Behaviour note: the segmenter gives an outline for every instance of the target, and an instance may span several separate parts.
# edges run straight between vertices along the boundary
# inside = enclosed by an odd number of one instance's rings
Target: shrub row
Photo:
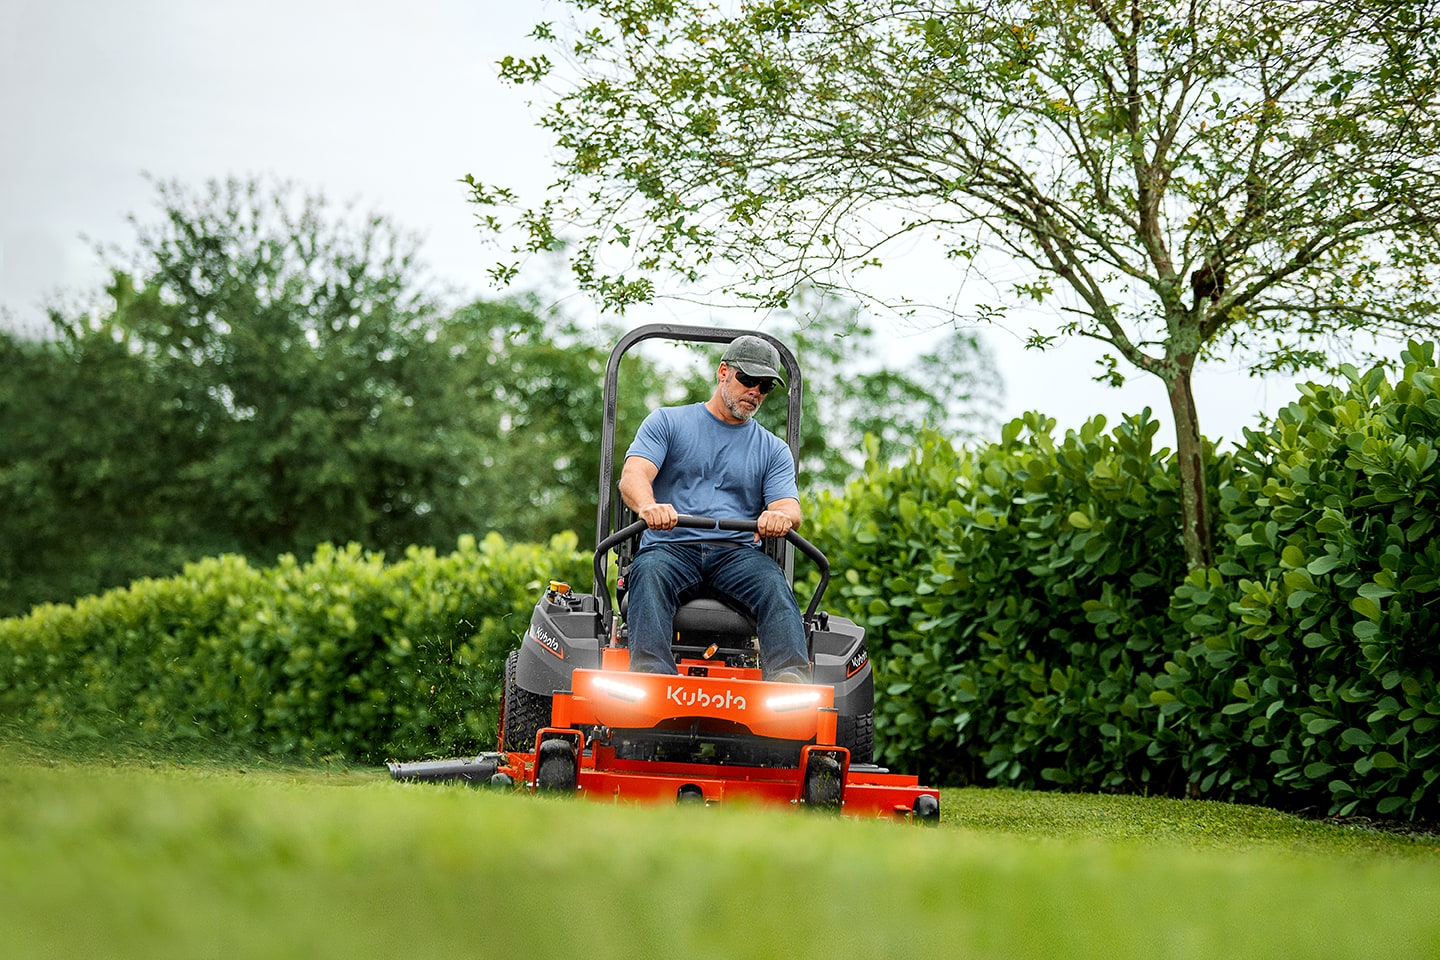
[[[1348,371],[1345,387],[1309,386],[1264,429],[1248,431],[1240,450],[1209,459],[1218,532],[1216,568],[1186,575],[1178,531],[1178,495],[1173,457],[1151,448],[1156,426],[1145,413],[1105,434],[1100,418],[1056,440],[1052,422],[1031,414],[1008,425],[996,445],[964,452],[933,436],[901,467],[872,467],[840,495],[823,500],[812,530],[842,574],[831,602],[868,627],[877,678],[876,742],[885,760],[947,782],[1158,792],[1351,813],[1435,817],[1440,724],[1434,596],[1440,589],[1440,547],[1435,539],[1440,393],[1432,346],[1410,344],[1393,387],[1382,370]]]
[[[577,553],[574,536],[557,537],[547,546],[509,544],[494,534],[481,542],[465,536],[449,556],[414,548],[394,564],[356,547],[321,546],[307,563],[285,556],[274,568],[258,569],[231,555],[191,564],[176,578],[147,580],[69,605],[43,605],[22,618],[0,621],[0,720],[50,738],[91,738],[158,745],[188,740],[293,758],[338,757],[374,762],[387,758],[461,754],[492,746],[495,740],[501,664],[523,632],[542,582],[536,578],[588,578],[588,559]]]
[[[1266,431],[1249,431],[1231,479],[1220,491],[1225,550],[1214,570],[1194,574],[1178,589],[1171,608],[1187,645],[1174,656],[1155,696],[1164,718],[1189,730],[1193,774],[1204,787],[1228,785],[1243,798],[1272,803],[1310,803],[1335,811],[1435,818],[1440,805],[1435,783],[1440,776],[1440,694],[1435,677],[1440,661],[1440,541],[1436,537],[1440,490],[1436,448],[1440,438],[1440,378],[1432,345],[1412,345],[1402,356],[1404,368],[1393,386],[1379,368],[1363,375],[1347,368],[1348,387],[1307,386]]]
[[[902,467],[872,470],[818,510],[816,531],[841,575],[836,602],[867,629],[877,682],[876,738],[885,761],[944,782],[1177,791],[1185,773],[1163,747],[1150,694],[1166,659],[1169,593],[1185,572],[1178,540],[1178,492],[1151,442],[1159,424],[1143,415],[1105,435],[1101,417],[1057,442],[1052,421],[1030,413],[1004,427],[1000,442],[976,451],[959,450],[932,435]]]

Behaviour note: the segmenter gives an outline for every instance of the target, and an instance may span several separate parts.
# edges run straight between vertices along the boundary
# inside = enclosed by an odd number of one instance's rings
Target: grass
[[[1150,799],[969,790],[945,791],[939,828],[831,819],[789,811],[616,806],[484,792],[458,786],[396,784],[382,770],[91,758],[78,762],[0,747],[0,927],[9,957],[456,957],[692,958],[890,956],[997,958],[1432,957],[1440,954],[1440,839],[1365,832],[1246,807]]]

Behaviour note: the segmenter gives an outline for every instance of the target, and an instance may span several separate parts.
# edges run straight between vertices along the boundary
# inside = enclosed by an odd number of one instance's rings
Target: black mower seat
[[[713,597],[700,597],[682,604],[676,612],[673,622],[673,629],[678,633],[700,632],[714,634],[730,634],[748,637],[756,635],[757,629],[752,618],[721,600]]]
[[[758,632],[755,622],[750,616],[710,592],[682,603],[676,612],[672,622],[672,630],[678,634],[708,634],[729,635],[745,638],[756,636]],[[628,614],[628,595],[622,595],[620,605],[622,616]]]

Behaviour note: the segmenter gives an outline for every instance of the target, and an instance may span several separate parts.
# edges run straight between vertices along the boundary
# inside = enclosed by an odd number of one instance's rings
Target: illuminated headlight
[[[769,698],[766,702],[766,707],[775,712],[783,712],[800,709],[818,704],[822,698],[820,692],[813,690]]]
[[[604,677],[593,679],[593,685],[597,688],[606,692],[618,699],[633,702],[645,698],[645,690],[636,686]]]

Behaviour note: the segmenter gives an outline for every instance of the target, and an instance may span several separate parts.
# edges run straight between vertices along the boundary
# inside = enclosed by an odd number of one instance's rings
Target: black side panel
[[[552,598],[548,593],[537,605],[521,642],[516,673],[516,683],[529,692],[549,696],[556,690],[570,690],[570,674],[578,667],[595,668],[600,667],[602,639],[597,635],[594,598],[589,596]]]
[[[816,629],[812,635],[815,682],[831,685],[835,688],[835,706],[843,716],[855,716],[872,712],[874,703],[872,670],[869,661],[863,629],[847,618],[830,616],[825,630]]]

